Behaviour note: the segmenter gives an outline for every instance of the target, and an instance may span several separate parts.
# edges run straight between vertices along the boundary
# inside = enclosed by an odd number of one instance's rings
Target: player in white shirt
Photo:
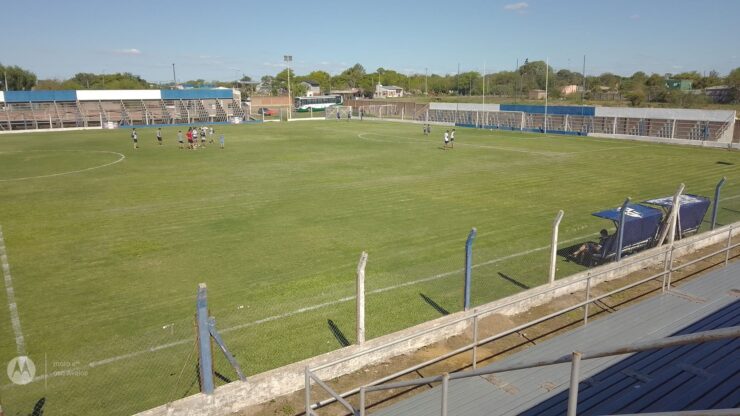
[[[446,130],[444,134],[444,149],[446,150],[449,143],[449,130]]]
[[[453,128],[450,134],[450,144],[451,148],[454,148],[455,133],[455,129]]]

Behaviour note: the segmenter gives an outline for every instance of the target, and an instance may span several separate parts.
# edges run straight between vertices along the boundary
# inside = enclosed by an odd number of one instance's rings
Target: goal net
[[[352,111],[352,106],[330,106],[332,107],[327,107],[325,112],[325,116],[327,120],[332,119],[348,119]]]

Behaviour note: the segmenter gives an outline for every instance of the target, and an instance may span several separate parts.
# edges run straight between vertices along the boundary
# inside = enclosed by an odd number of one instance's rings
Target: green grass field
[[[551,222],[560,208],[566,211],[560,230],[561,248],[591,239],[606,223],[589,213],[619,205],[627,195],[637,201],[672,194],[682,181],[688,193],[712,196],[716,181],[727,175],[718,222],[740,221],[740,153],[700,148],[647,144],[641,142],[458,129],[455,150],[441,150],[441,127],[434,127],[432,137],[425,137],[417,125],[352,120],[215,126],[226,134],[226,149],[179,150],[175,142],[176,128],[164,128],[165,146],[157,146],[154,129],[140,129],[140,149],[134,150],[127,130],[0,135],[0,219],[26,351],[36,364],[38,380],[23,386],[13,385],[4,375],[0,395],[5,415],[26,415],[39,405],[50,415],[130,414],[197,392],[193,336],[196,284],[208,283],[210,311],[248,376],[341,347],[328,325],[329,319],[354,342],[354,272],[361,252],[367,250],[367,329],[369,339],[441,316],[439,307],[453,313],[461,309],[465,237],[473,226],[479,230],[474,247],[473,304],[481,304],[546,282]],[[18,353],[5,291],[0,309],[0,361],[4,365]],[[560,259],[557,274],[562,278],[583,268]],[[215,368],[228,379],[235,375],[219,356]]]

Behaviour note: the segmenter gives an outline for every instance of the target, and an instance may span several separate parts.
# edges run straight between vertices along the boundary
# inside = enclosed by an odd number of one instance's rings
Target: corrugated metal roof
[[[601,414],[732,408],[740,405],[740,360],[738,356],[739,340],[730,340],[658,350],[631,355],[589,360],[581,362],[582,380],[579,393],[579,414]],[[602,319],[591,321],[589,325],[544,342],[507,358],[504,362],[553,358],[578,350],[622,345],[626,342],[659,338],[740,324],[740,302],[731,290],[740,288],[740,263],[736,263],[680,286],[680,293],[666,293],[620,311]],[[565,414],[570,367],[568,363],[453,381],[449,385],[449,414],[463,416]],[[371,414],[404,416],[440,414],[441,389],[436,387],[400,403]]]

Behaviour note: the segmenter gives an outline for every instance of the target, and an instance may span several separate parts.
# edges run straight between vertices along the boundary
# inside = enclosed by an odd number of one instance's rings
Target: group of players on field
[[[206,140],[210,143],[214,143],[214,137],[215,131],[213,127],[201,126],[203,127],[189,127],[185,135],[187,142],[187,147],[185,147],[184,138],[182,130],[178,130],[177,138],[180,150],[185,148],[194,150],[199,147],[206,148]],[[138,133],[134,127],[132,130],[131,137],[133,141],[134,149],[138,149]],[[159,145],[163,145],[163,138],[161,128],[157,128],[156,134],[156,138]],[[220,148],[224,150],[225,140],[224,133],[220,133],[219,140]],[[200,145],[198,140],[200,136]]]
[[[454,128],[450,131],[449,129],[445,131],[444,136],[444,145],[443,149],[446,151],[449,145],[449,148],[454,148],[455,132]],[[425,136],[431,135],[431,127],[429,124],[425,124],[423,128],[423,132]]]

